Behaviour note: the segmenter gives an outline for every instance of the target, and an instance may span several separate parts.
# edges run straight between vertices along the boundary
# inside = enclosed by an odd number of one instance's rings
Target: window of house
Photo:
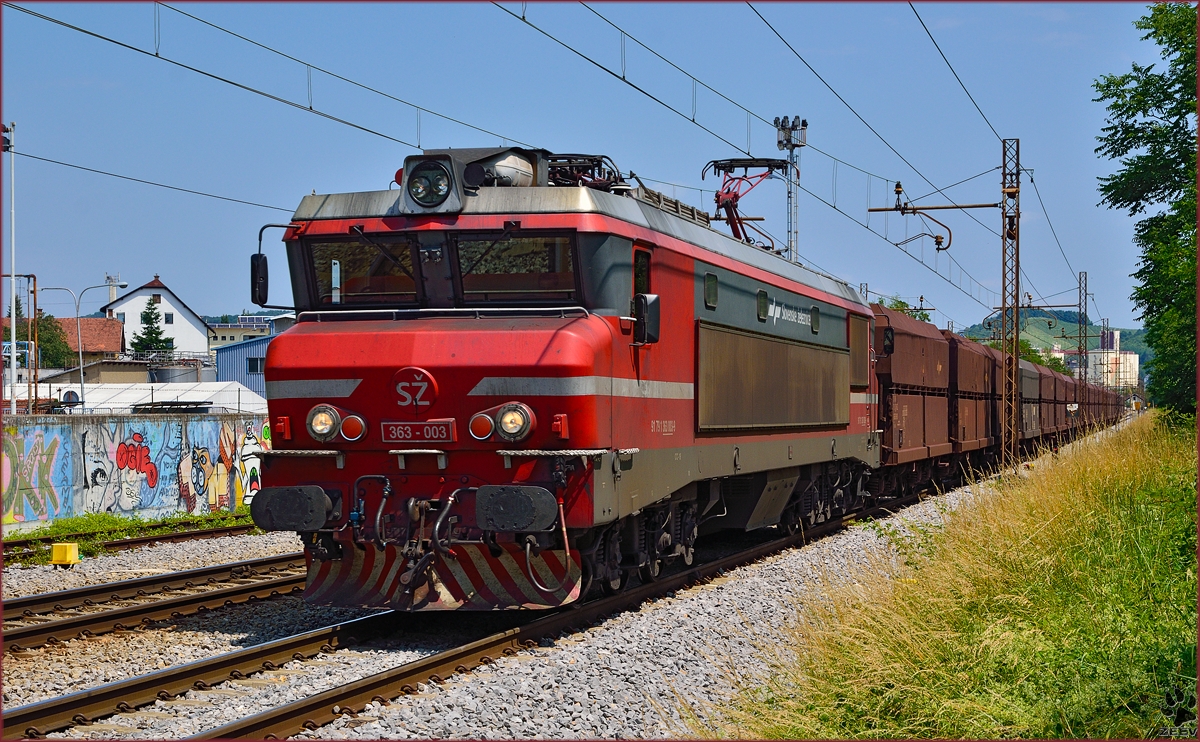
[[[164,324],[173,324],[174,317],[173,313],[164,313]]]
[[[116,318],[119,322],[124,323],[125,321],[125,313],[123,312],[119,312],[115,314]]]
[[[152,303],[157,304],[161,303],[161,294],[152,294],[151,301],[152,299]]]
[[[265,361],[265,357],[249,357],[247,360],[247,373],[252,374],[260,374],[264,373]]]

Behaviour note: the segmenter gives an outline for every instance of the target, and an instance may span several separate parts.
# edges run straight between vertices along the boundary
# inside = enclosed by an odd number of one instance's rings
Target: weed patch
[[[232,512],[221,512],[202,515],[181,515],[150,521],[133,516],[125,516],[108,513],[92,513],[55,519],[43,527],[34,530],[12,534],[4,542],[10,542],[48,538],[78,542],[81,556],[94,556],[104,553],[104,542],[134,537],[168,534],[186,530],[198,530],[250,524],[249,506],[243,506]],[[10,563],[33,564],[48,563],[50,555],[49,547],[26,554],[5,550],[5,562]]]
[[[827,600],[809,600],[797,607],[797,621],[784,640],[790,650],[765,683],[742,689],[709,725],[693,725],[704,736],[780,738],[859,738],[1140,737],[1196,731],[1196,420],[1146,415],[1123,427],[1082,440],[1052,460],[1043,459],[1024,477],[1001,477],[946,514],[944,527],[911,530],[867,524],[898,548],[904,565],[856,577],[858,584],[832,587]]]

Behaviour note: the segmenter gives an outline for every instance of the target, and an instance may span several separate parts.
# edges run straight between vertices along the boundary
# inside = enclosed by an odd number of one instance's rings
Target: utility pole
[[[807,121],[797,116],[791,120],[786,115],[781,119],[777,117],[774,121],[777,131],[777,146],[779,150],[788,150],[789,171],[786,175],[787,187],[787,239],[788,261],[798,262],[798,198],[795,192],[799,175],[795,150],[806,145],[806,135]]]
[[[1086,316],[1088,291],[1087,287],[1088,279],[1087,272],[1081,271],[1078,275],[1078,303],[1077,310],[1078,314],[1077,341],[1077,376],[1081,381],[1085,382],[1080,388],[1079,402],[1082,410],[1086,410],[1089,399],[1089,393],[1086,384],[1090,371],[1087,340],[1088,336]]]
[[[1001,442],[1001,468],[1016,470],[1019,464],[1021,419],[1020,388],[1020,338],[1019,315],[1020,304],[1019,221],[1020,166],[1019,157],[1019,139],[1003,139],[1002,144],[1002,199],[1000,203],[1002,212],[1002,278],[1001,343],[1004,365],[1002,381]]]
[[[10,212],[10,243],[11,255],[9,269],[11,276],[10,323],[10,414],[16,414],[16,320],[16,293],[17,281],[15,267],[15,156],[14,148],[15,142],[15,122],[6,127],[0,126],[0,130],[5,135],[3,139],[3,150],[9,153],[11,207]]]

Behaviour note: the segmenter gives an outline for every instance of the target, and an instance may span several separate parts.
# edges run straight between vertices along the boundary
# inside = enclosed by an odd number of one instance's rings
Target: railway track
[[[838,531],[856,519],[883,516],[919,501],[920,495],[912,495],[821,525],[807,531],[755,545],[749,549],[672,574],[614,596],[569,606],[531,619],[521,625],[489,636],[230,723],[204,732],[198,738],[281,738],[329,723],[343,713],[359,712],[368,703],[415,692],[420,683],[439,682],[536,644],[538,640],[585,627],[612,614],[628,610],[652,599],[702,582],[785,549]],[[192,689],[205,690],[218,683],[275,668],[289,661],[306,659],[384,635],[394,627],[395,614],[389,611],[56,698],[4,711],[3,738],[33,738],[115,714],[128,712],[157,700],[169,700]]]
[[[153,535],[137,536],[100,542],[102,548],[109,551],[121,551],[151,545],[247,534],[256,529],[253,522],[213,528],[184,530]],[[29,558],[39,553],[52,543],[86,540],[98,534],[92,533],[80,533],[30,539],[20,539],[5,541],[3,545],[6,558],[10,560]]]
[[[111,632],[218,607],[292,592],[303,588],[305,561],[302,551],[288,554],[207,567],[158,576],[153,576],[5,600],[3,604],[3,651],[18,651],[74,638]]]

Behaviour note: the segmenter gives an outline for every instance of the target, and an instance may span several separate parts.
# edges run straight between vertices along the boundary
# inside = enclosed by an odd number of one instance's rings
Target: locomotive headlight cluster
[[[526,405],[519,403],[509,403],[501,407],[496,414],[496,431],[501,438],[511,442],[515,442],[523,439],[528,436],[532,429],[533,413]]]
[[[532,410],[525,404],[518,402],[510,402],[494,408],[476,413],[469,421],[468,430],[472,437],[480,441],[488,441],[494,434],[506,442],[517,442],[528,438],[536,426],[536,419]]]
[[[346,413],[328,404],[319,404],[311,409],[307,418],[307,425],[309,433],[317,441],[329,441],[336,437],[339,433],[345,440],[353,442],[361,439],[366,435],[366,423],[360,415]]]
[[[409,195],[419,204],[426,207],[437,206],[446,200],[451,190],[451,177],[449,172],[443,164],[435,161],[425,161],[412,168],[408,177],[407,186]]]
[[[316,405],[309,413],[307,419],[307,427],[314,440],[325,441],[332,439],[338,432],[341,422],[341,415],[334,407],[327,405]]]

